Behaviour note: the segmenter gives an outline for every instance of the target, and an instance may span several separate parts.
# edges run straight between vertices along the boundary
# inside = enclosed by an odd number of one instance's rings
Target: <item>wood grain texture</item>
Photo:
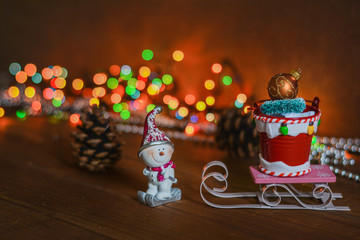
[[[199,186],[203,165],[212,160],[220,160],[226,163],[230,172],[229,180],[230,186],[229,191],[256,191],[257,187],[252,181],[247,166],[257,164],[257,159],[228,159],[225,154],[212,147],[198,145],[188,142],[174,140],[175,148],[173,160],[177,166],[176,175],[179,181],[177,185],[184,193],[181,201],[154,208],[143,205],[137,202],[136,190],[146,190],[147,181],[142,174],[143,164],[136,156],[141,139],[140,135],[126,135],[122,137],[126,144],[123,157],[113,170],[105,174],[91,174],[76,167],[76,160],[71,154],[69,133],[73,130],[67,123],[51,124],[46,118],[33,118],[23,122],[5,118],[0,120],[0,163],[0,239],[155,239],[262,239],[318,239],[322,238],[337,239],[359,239],[360,219],[360,185],[338,177],[337,183],[331,184],[333,192],[342,192],[344,199],[335,200],[335,205],[348,205],[352,212],[332,212],[328,211],[239,209],[227,210],[211,208],[202,201],[199,194]],[[244,200],[227,200],[208,198],[221,203],[255,203],[256,199]]]

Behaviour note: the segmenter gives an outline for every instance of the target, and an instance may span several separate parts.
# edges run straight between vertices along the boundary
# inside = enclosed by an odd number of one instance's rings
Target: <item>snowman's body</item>
[[[155,196],[159,199],[165,199],[171,197],[171,188],[174,180],[174,176],[175,172],[173,163],[170,162],[173,151],[173,147],[169,144],[162,144],[151,146],[143,150],[140,155],[141,160],[147,165],[143,172],[146,177],[147,175],[148,183],[148,188],[146,192],[148,194]]]

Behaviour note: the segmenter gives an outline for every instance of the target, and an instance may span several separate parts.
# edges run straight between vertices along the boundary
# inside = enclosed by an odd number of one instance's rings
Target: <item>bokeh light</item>
[[[197,123],[198,121],[198,116],[197,115],[193,115],[190,117],[190,121],[193,123]]]
[[[178,50],[177,50],[173,52],[173,58],[174,60],[180,62],[178,61],[182,61],[184,57],[184,53],[182,51]]]
[[[125,91],[129,96],[133,95],[136,91],[136,88],[134,86],[130,85],[128,85],[127,87],[126,85]]]
[[[146,85],[146,83],[142,80],[138,80],[136,83],[136,88],[141,91],[145,89]]]
[[[131,96],[132,99],[138,99],[140,96],[140,91],[136,89],[135,90],[135,91]]]
[[[25,96],[29,98],[33,98],[35,95],[36,91],[34,87],[29,86],[29,87],[26,88],[24,92]]]
[[[190,136],[194,134],[195,130],[192,124],[188,124],[185,129],[185,133],[188,135],[190,135]]]
[[[1,106],[0,108],[0,118],[4,116],[5,112],[5,111]]]
[[[30,63],[28,64],[24,67],[24,69],[25,73],[29,76],[31,77],[36,73],[37,69],[37,68],[34,64]]]
[[[31,107],[32,105],[32,109],[35,111],[37,111],[41,110],[41,102],[39,101],[33,101]]]
[[[232,78],[229,76],[224,76],[222,81],[224,81],[222,82],[226,85],[231,85],[232,81]]]
[[[32,80],[35,84],[39,84],[42,80],[42,75],[40,73],[36,73],[32,76]]]
[[[21,72],[21,67],[19,63],[14,62],[10,64],[9,69],[10,74],[11,74],[15,76],[20,70]]]
[[[237,101],[241,103],[245,103],[247,99],[246,95],[244,94],[238,94],[237,97]]]
[[[93,78],[93,82],[97,85],[101,85],[105,83],[107,80],[107,75],[104,73],[99,73],[95,74]]]
[[[61,90],[55,90],[53,93],[53,101],[54,99],[58,101],[62,101],[64,97],[65,96],[63,91]]]
[[[167,85],[171,84],[173,81],[173,79],[171,75],[167,74],[165,74],[164,76],[163,74],[162,81],[163,83]]]
[[[169,103],[172,98],[173,97],[169,95],[165,95],[163,98],[163,102],[166,104],[170,104]]]
[[[211,106],[215,104],[215,98],[212,96],[208,96],[205,101],[208,106]]]
[[[121,72],[120,66],[116,65],[111,65],[109,69],[110,74],[114,76],[120,75],[120,70]]]
[[[210,80],[206,80],[204,84],[204,85],[207,90],[211,90],[215,88],[215,82],[214,81],[209,79]]]
[[[199,111],[203,111],[206,109],[206,105],[205,102],[201,101],[198,101],[196,105],[196,109]]]
[[[179,102],[177,98],[173,97],[169,102],[168,107],[172,110],[176,109],[179,105]]]
[[[82,89],[84,86],[84,81],[81,79],[74,79],[72,83],[72,87],[76,90],[77,90],[77,91]]]
[[[54,97],[54,89],[50,88],[45,88],[43,91],[43,95],[45,99],[50,100]]]
[[[62,67],[58,66],[53,66],[52,70],[53,76],[57,77],[61,77],[60,76],[62,73]]]
[[[100,103],[98,99],[96,98],[91,98],[89,101],[89,105],[92,106],[94,105],[99,106]]]
[[[158,94],[160,89],[159,88],[158,86],[154,84],[150,84],[147,89],[147,91],[150,95],[154,95]]]
[[[69,119],[72,124],[78,124],[80,120],[80,115],[76,113],[72,114],[71,114]]]
[[[192,94],[187,94],[185,97],[185,103],[189,105],[191,105],[195,103],[196,99],[194,95]]]
[[[53,73],[52,69],[48,68],[44,68],[42,71],[42,75],[43,79],[48,80],[52,78],[53,77]]]
[[[21,119],[25,118],[26,117],[26,113],[25,110],[24,110],[20,109],[22,110],[17,110],[16,112],[16,116]]]
[[[122,110],[120,114],[120,117],[125,120],[129,119],[130,117],[130,111],[128,110]]]
[[[222,70],[222,65],[218,63],[215,63],[213,64],[211,70],[212,68],[212,72],[217,74],[221,72]]]
[[[206,120],[209,122],[211,122],[215,120],[215,115],[212,113],[207,113],[206,116]]]
[[[27,79],[27,74],[23,71],[19,71],[15,76],[16,81],[19,83],[25,83]]]
[[[188,108],[184,107],[180,107],[178,111],[178,114],[183,118],[187,116],[189,112]]]
[[[244,113],[247,114],[250,110],[251,112],[251,107],[248,105],[244,107]]]
[[[66,78],[68,76],[68,72],[67,69],[62,67],[62,73],[58,76],[62,78]]]
[[[14,98],[18,97],[20,92],[19,90],[20,89],[15,86],[11,86],[8,90],[8,93],[10,97]]]
[[[150,49],[147,49],[143,50],[142,54],[142,58],[147,61],[151,60],[152,59],[154,54],[153,53]]]
[[[240,102],[237,100],[235,100],[235,105],[238,109],[239,108],[243,107],[244,103]]]
[[[146,67],[147,66],[143,66],[139,69],[139,73],[142,77],[146,77],[145,78],[149,76],[151,72],[150,68]]]
[[[112,77],[108,79],[107,82],[107,86],[111,89],[115,89],[118,85],[119,84],[117,79]]]
[[[122,110],[122,105],[119,103],[117,103],[113,105],[113,111],[117,113],[120,113]]]
[[[120,103],[122,99],[121,95],[117,93],[113,93],[111,96],[111,99],[112,103]]]
[[[126,76],[130,75],[131,73],[131,67],[127,65],[123,65],[121,68],[121,74],[122,74]]]
[[[52,101],[53,106],[58,107],[60,107],[62,103],[62,101],[58,99],[53,98]]]
[[[66,85],[66,80],[63,78],[59,77],[55,79],[55,86],[60,89],[63,89]]]
[[[103,97],[105,96],[106,92],[105,88],[103,87],[95,87],[93,90],[92,94],[94,98]]]

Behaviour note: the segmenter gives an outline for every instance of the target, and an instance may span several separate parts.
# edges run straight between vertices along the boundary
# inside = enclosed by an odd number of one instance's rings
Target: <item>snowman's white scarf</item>
[[[156,171],[158,172],[157,178],[159,182],[160,180],[160,182],[165,180],[164,175],[163,176],[162,171],[170,166],[173,168],[177,167],[175,165],[175,163],[174,165],[172,161],[169,161],[169,162],[160,167],[151,167],[147,166],[148,171],[149,170]]]

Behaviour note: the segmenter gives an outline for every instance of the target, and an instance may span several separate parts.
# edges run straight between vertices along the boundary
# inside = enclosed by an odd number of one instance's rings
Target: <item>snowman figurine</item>
[[[162,112],[162,107],[158,106],[148,113],[145,122],[142,144],[138,153],[139,158],[147,165],[142,172],[148,178],[148,188],[146,192],[138,191],[138,197],[140,202],[153,207],[171,202],[176,201],[181,199],[181,190],[177,188],[172,188],[172,184],[177,182],[177,180],[174,176],[175,170],[174,172],[175,166],[171,159],[174,149],[174,145],[167,136],[156,127],[155,122],[155,117],[157,114]]]

